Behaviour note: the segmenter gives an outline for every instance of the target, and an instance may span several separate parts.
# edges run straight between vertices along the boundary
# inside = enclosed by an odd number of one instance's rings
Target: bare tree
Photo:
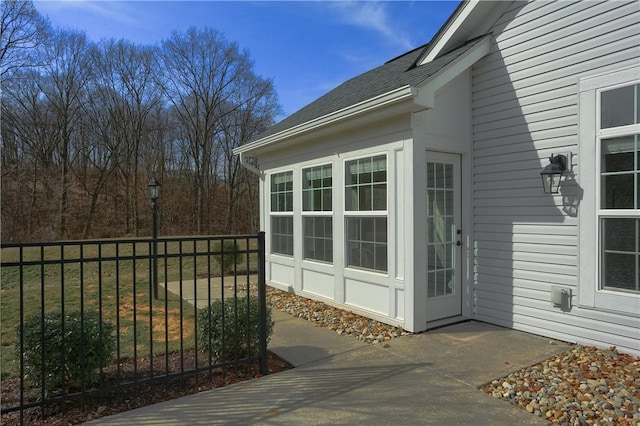
[[[32,66],[38,63],[33,53],[39,47],[44,44],[49,23],[40,16],[30,0],[3,0],[0,5],[0,79],[6,80],[9,74],[18,69]]]
[[[94,96],[90,103],[94,124],[93,129],[98,135],[98,143],[109,157],[101,157],[103,161],[102,165],[94,164],[99,177],[91,191],[93,195],[89,218],[84,234],[88,235],[92,216],[97,205],[97,197],[112,173],[117,173],[118,181],[122,184],[125,200],[125,233],[138,234],[139,188],[148,181],[139,174],[146,167],[140,163],[145,144],[151,143],[151,132],[150,113],[160,105],[160,93],[153,77],[155,48],[138,46],[123,40],[118,41],[110,40],[102,43],[93,50],[94,82]]]
[[[226,211],[226,227],[225,232],[237,233],[237,220],[241,215],[239,203],[247,193],[249,186],[245,184],[249,181],[257,186],[256,178],[250,174],[242,167],[238,158],[232,153],[234,149],[250,141],[272,124],[281,110],[271,81],[262,79],[252,75],[246,75],[237,93],[235,101],[230,107],[231,111],[227,114],[223,114],[220,121],[221,131],[218,135],[218,142],[221,148],[222,164],[222,174],[227,196],[225,201]]]
[[[221,120],[228,114],[243,106],[243,84],[253,75],[251,62],[247,52],[240,52],[236,44],[230,43],[217,31],[211,29],[199,30],[191,27],[185,34],[173,33],[170,39],[163,42],[161,71],[164,93],[173,105],[188,144],[194,173],[197,232],[212,231],[205,223],[205,214],[211,205],[210,200],[216,197],[218,178],[218,152],[220,148],[216,142],[222,129]]]
[[[160,210],[161,230],[166,234],[255,231],[257,226],[257,178],[245,171],[233,154],[233,149],[249,141],[271,124],[280,111],[272,82],[256,77],[248,54],[213,30],[190,30],[182,34],[176,33],[159,47],[138,46],[126,41],[108,40],[93,46],[83,33],[74,31],[48,31],[43,39],[30,38],[29,28],[38,28],[37,14],[23,26],[16,28],[18,5],[34,12],[31,2],[5,1],[2,5],[2,72],[11,77],[2,79],[0,137],[2,239],[17,241],[37,239],[108,237],[137,234],[149,226],[150,214],[141,214],[147,207],[146,186],[151,175],[161,180],[163,188]]]
[[[81,123],[87,102],[86,89],[91,77],[91,64],[89,52],[90,45],[84,33],[73,31],[56,31],[46,49],[47,59],[47,64],[44,68],[46,73],[46,78],[41,86],[41,90],[49,103],[55,126],[54,142],[56,148],[54,154],[61,173],[61,185],[59,198],[58,237],[67,237],[67,221],[71,167],[79,151],[77,147],[81,140],[79,133]]]
[[[47,221],[49,206],[42,203],[43,199],[50,200],[43,194],[51,194],[52,183],[50,177],[54,167],[54,155],[55,147],[53,143],[54,127],[49,106],[40,88],[43,76],[33,69],[24,69],[14,73],[14,78],[5,83],[2,93],[2,121],[1,119],[3,161],[2,165],[3,225],[12,221],[21,221],[20,233],[27,238],[37,234],[42,237],[44,231],[38,223]],[[14,202],[8,202],[8,196],[13,188],[18,191]],[[47,235],[51,235],[50,231],[46,231]]]

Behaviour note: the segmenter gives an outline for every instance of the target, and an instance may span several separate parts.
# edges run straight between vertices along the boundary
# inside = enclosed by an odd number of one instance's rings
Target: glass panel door
[[[460,267],[460,258],[462,239],[462,231],[460,225],[460,159],[458,155],[437,153],[428,153],[426,168],[427,234],[426,238],[427,252],[426,266],[427,270],[427,298],[428,320],[431,321],[461,314]]]

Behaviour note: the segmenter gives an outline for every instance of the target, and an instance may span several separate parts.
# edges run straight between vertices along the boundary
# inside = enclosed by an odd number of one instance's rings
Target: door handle
[[[461,246],[462,244],[463,243],[459,240],[456,241],[456,246]]]

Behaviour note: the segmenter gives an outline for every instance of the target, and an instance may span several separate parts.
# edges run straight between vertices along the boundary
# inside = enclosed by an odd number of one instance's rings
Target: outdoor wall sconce
[[[544,167],[540,173],[542,180],[544,193],[558,194],[561,177],[567,170],[567,155],[553,155],[553,153],[549,159],[550,163]]]

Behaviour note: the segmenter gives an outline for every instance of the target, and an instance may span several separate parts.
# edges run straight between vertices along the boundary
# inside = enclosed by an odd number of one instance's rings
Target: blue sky
[[[373,68],[405,52],[428,42],[457,6],[458,1],[401,1],[379,2],[349,1],[334,2],[324,1],[281,2],[269,1],[103,1],[74,0],[70,1],[33,1],[40,14],[47,16],[54,27],[83,30],[94,42],[104,38],[126,39],[139,44],[158,44],[174,31],[183,31],[192,26],[200,28],[210,27],[219,31],[230,41],[236,42],[242,50],[248,50],[255,63],[254,71],[262,77],[273,79],[285,117],[348,79]]]

